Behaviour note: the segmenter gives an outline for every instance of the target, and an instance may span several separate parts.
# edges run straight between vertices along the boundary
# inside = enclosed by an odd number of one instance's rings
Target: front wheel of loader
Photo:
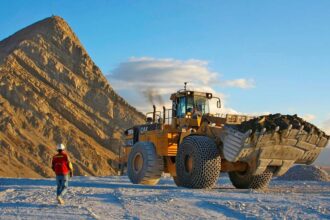
[[[219,176],[221,168],[221,160],[219,151],[216,146],[213,140],[207,137],[203,136],[190,136],[185,138],[179,147],[176,158],[176,169],[177,175],[175,181],[176,184],[184,187],[191,188],[211,188],[215,183]]]
[[[181,187],[182,185],[182,184],[177,177],[178,176],[173,176],[173,180],[176,185],[176,186]]]
[[[273,171],[269,169],[265,170],[262,174],[256,175],[252,175],[252,173],[249,168],[248,170],[243,172],[235,171],[229,172],[229,177],[232,183],[236,188],[243,189],[260,189],[267,188],[271,180],[273,175]]]
[[[161,156],[157,155],[156,150],[154,146],[151,142],[137,142],[133,147],[131,153],[129,154],[127,168],[128,177],[133,184],[156,185],[159,181],[163,172],[164,167],[163,163],[163,159]]]

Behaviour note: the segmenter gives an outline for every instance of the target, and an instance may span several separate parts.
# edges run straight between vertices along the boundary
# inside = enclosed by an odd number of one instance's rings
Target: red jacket
[[[52,168],[54,171],[56,175],[66,175],[71,171],[72,173],[72,165],[68,158],[68,155],[63,151],[53,156],[52,163]]]

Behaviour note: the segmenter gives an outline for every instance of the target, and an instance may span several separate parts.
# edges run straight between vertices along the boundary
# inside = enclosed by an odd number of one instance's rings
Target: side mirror
[[[217,101],[217,108],[221,108],[221,103],[220,99],[218,100]]]

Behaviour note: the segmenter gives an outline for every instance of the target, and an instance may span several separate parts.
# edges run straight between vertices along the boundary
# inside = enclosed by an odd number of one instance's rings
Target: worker
[[[69,159],[67,154],[65,151],[65,145],[61,143],[57,145],[57,154],[53,156],[52,163],[52,168],[56,175],[57,189],[57,200],[59,204],[63,205],[64,203],[63,197],[67,191],[69,179],[69,175],[71,178],[73,175],[73,169],[72,164]]]

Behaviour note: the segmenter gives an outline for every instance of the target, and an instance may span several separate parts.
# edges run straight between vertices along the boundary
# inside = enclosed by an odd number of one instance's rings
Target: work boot
[[[64,205],[64,200],[59,196],[57,196],[57,200],[59,204]]]

